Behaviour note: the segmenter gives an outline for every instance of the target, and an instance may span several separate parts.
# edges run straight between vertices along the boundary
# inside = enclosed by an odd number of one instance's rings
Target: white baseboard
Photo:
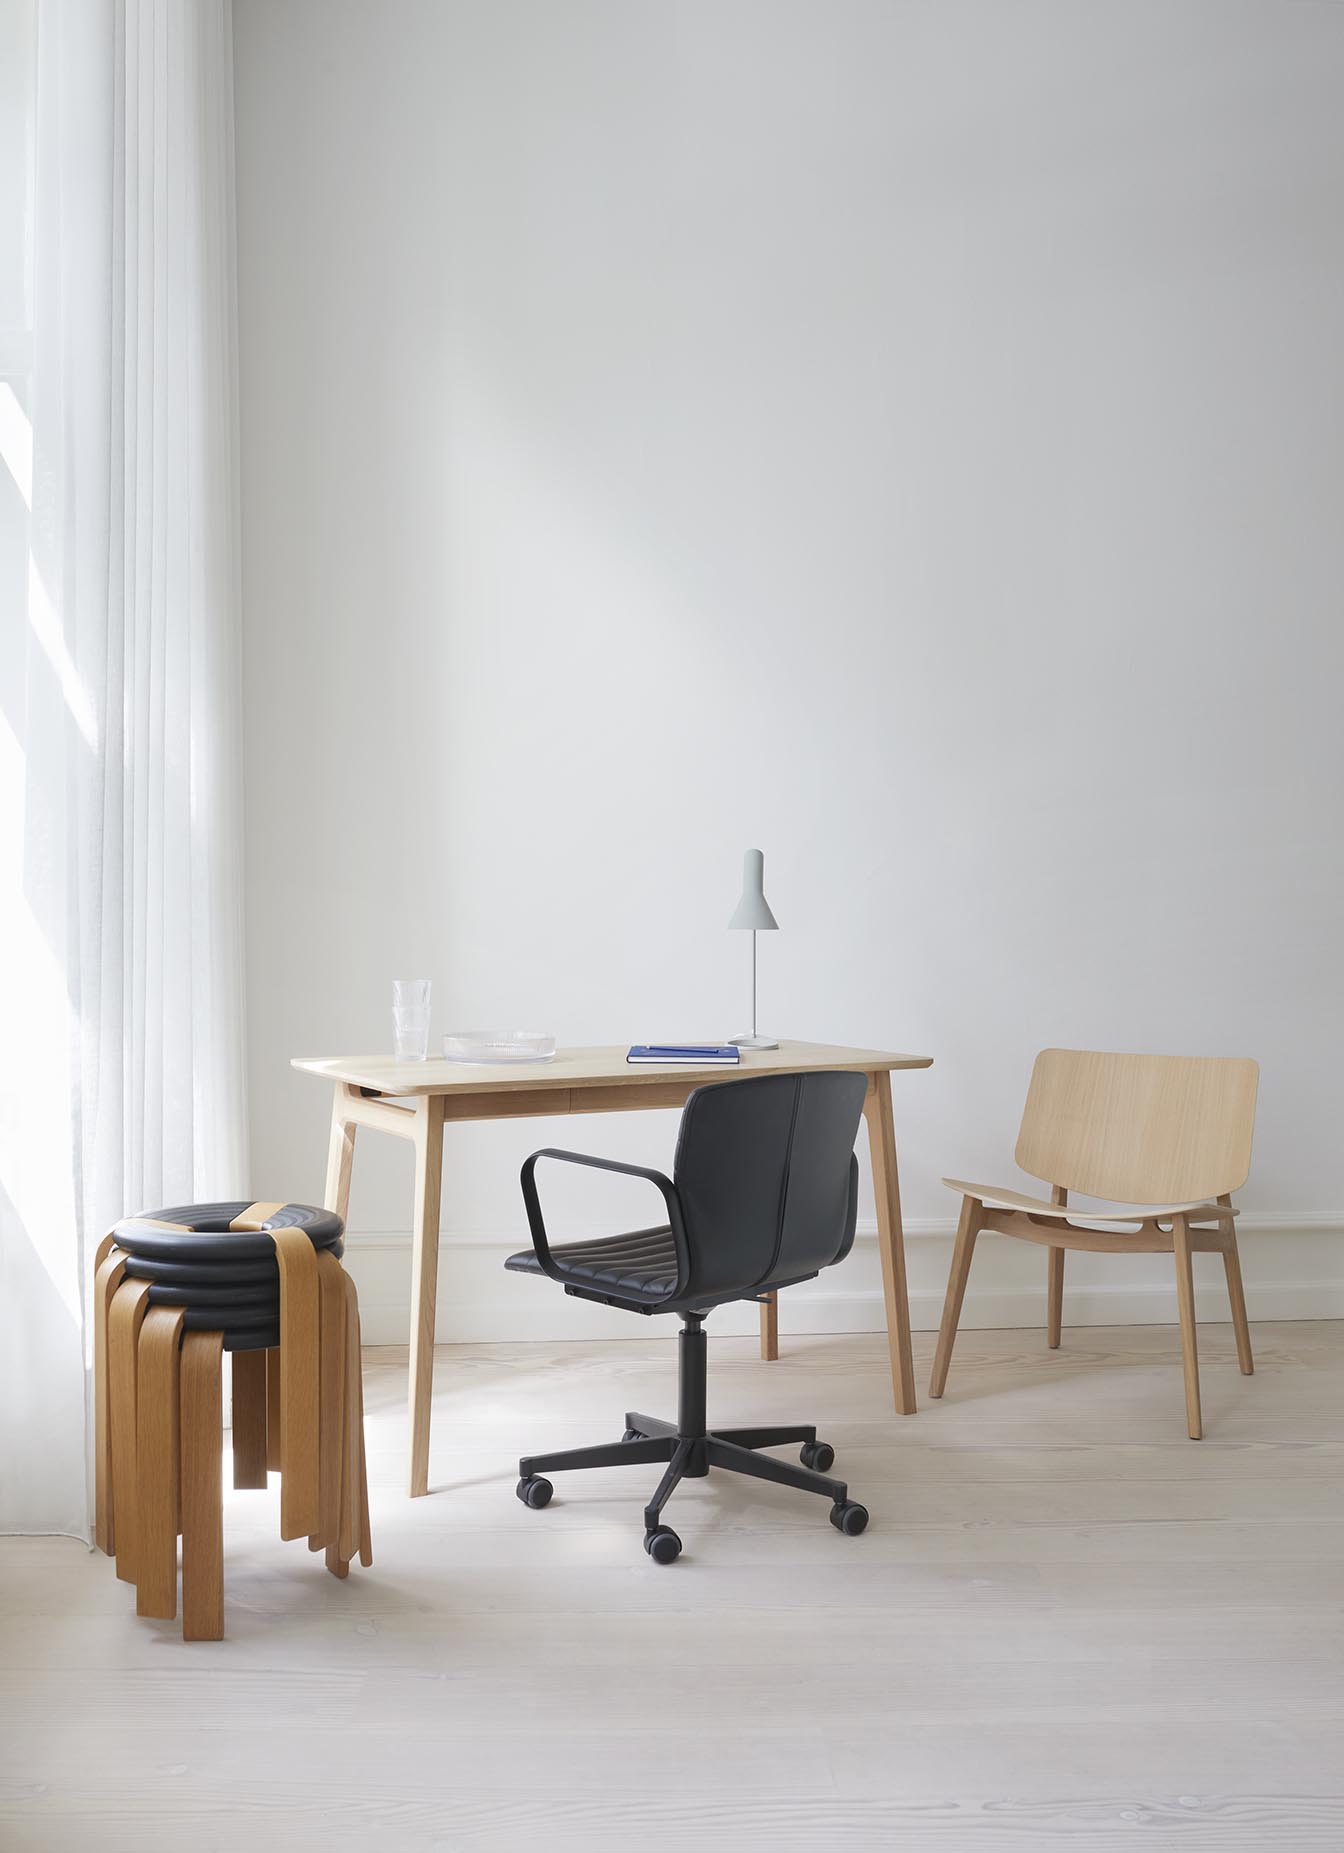
[[[441,1343],[632,1338],[644,1330],[629,1314],[561,1294],[550,1282],[506,1274],[501,1263],[524,1239],[512,1236],[446,1237],[440,1245],[436,1338]],[[1250,1319],[1344,1319],[1344,1213],[1243,1214],[1237,1224]],[[1171,1258],[1160,1255],[1116,1256],[1069,1254],[1066,1264],[1064,1322],[1071,1326],[1171,1323],[1177,1318]],[[885,1322],[875,1228],[863,1226],[844,1265],[781,1295],[780,1330],[797,1334],[881,1331]],[[991,1233],[980,1237],[962,1316],[966,1328],[1039,1327],[1045,1319],[1045,1257],[1035,1246]],[[404,1344],[409,1330],[410,1235],[351,1232],[345,1258],[359,1290],[364,1344]],[[938,1328],[955,1225],[950,1222],[906,1224],[912,1326],[918,1331]],[[1195,1259],[1197,1311],[1201,1320],[1227,1320],[1227,1302],[1220,1257],[1202,1254]],[[754,1305],[739,1302],[715,1313],[715,1329],[724,1334],[752,1332],[758,1319]],[[664,1331],[663,1321],[649,1321],[649,1332]]]

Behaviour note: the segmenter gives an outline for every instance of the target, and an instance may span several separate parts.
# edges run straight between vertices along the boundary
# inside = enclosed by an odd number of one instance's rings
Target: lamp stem
[[[757,1036],[757,932],[753,928],[752,933],[752,1013],[751,1020],[752,1028],[751,1033],[754,1042]]]

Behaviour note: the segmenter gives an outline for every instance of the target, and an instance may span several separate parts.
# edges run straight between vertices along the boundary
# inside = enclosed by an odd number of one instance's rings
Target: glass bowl
[[[548,1061],[555,1055],[556,1043],[554,1036],[537,1032],[493,1028],[444,1034],[442,1045],[443,1060],[473,1064],[537,1063]]]

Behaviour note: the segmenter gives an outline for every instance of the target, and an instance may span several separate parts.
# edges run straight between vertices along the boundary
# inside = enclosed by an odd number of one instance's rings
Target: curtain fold
[[[243,1082],[237,411],[230,0],[40,0],[38,19],[30,568],[23,645],[0,662],[7,756],[21,789],[0,875],[24,950],[0,979],[19,1043],[6,1051],[0,1137],[0,1528],[87,1534],[87,1320],[93,1248],[117,1215],[167,1202],[248,1194]]]

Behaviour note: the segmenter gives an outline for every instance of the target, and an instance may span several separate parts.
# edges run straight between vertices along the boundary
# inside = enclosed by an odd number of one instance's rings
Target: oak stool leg
[[[177,1613],[177,1558],[179,1458],[179,1355],[185,1314],[182,1308],[154,1307],[147,1312],[139,1336],[137,1400],[138,1409],[136,1499],[137,1615],[171,1620]]]
[[[189,1640],[223,1639],[222,1416],[222,1333],[195,1331],[184,1334],[181,1356],[181,1466],[183,1639]]]
[[[316,1533],[320,1526],[320,1298],[317,1256],[306,1232],[300,1228],[282,1228],[272,1232],[280,1271],[281,1493],[281,1538],[289,1540]]]
[[[360,1338],[357,1301],[353,1282],[347,1274],[344,1279],[346,1297],[346,1383],[344,1435],[345,1447],[342,1475],[344,1495],[340,1541],[341,1560],[347,1564],[358,1554],[361,1540],[361,1478],[363,1466],[361,1410],[361,1371]]]
[[[340,1511],[342,1400],[346,1392],[346,1297],[343,1272],[338,1261],[328,1253],[318,1255],[321,1330],[320,1339],[319,1527],[309,1537],[310,1550],[328,1547],[339,1538]]]
[[[265,1489],[268,1481],[267,1351],[236,1351],[231,1354],[233,1484],[236,1489]]]
[[[339,1398],[335,1407],[325,1412],[327,1419],[336,1429],[338,1446],[337,1532],[325,1549],[325,1567],[335,1576],[343,1579],[348,1575],[349,1561],[354,1554],[351,1510],[352,1488],[350,1469],[350,1423],[351,1419],[348,1350],[349,1336],[347,1307],[347,1319],[344,1338],[343,1367]]]
[[[358,1493],[359,1561],[364,1568],[371,1567],[373,1562],[370,1522],[362,1379],[362,1344],[357,1297],[353,1283],[347,1278],[348,1309],[347,1316],[347,1333],[353,1325],[353,1335],[350,1351],[356,1391],[355,1412],[358,1429],[358,1462],[359,1480]]]
[[[111,1555],[115,1548],[113,1495],[113,1473],[110,1404],[110,1369],[108,1325],[111,1302],[124,1276],[126,1258],[118,1251],[109,1248],[97,1265],[94,1294],[95,1483],[95,1544],[104,1554]]]
[[[116,1572],[120,1581],[136,1581],[137,1385],[139,1335],[148,1307],[149,1281],[123,1280],[112,1298],[108,1322],[109,1410],[115,1520]]]
[[[267,1349],[266,1355],[266,1454],[268,1471],[279,1472],[281,1467],[281,1381],[280,1347]]]

